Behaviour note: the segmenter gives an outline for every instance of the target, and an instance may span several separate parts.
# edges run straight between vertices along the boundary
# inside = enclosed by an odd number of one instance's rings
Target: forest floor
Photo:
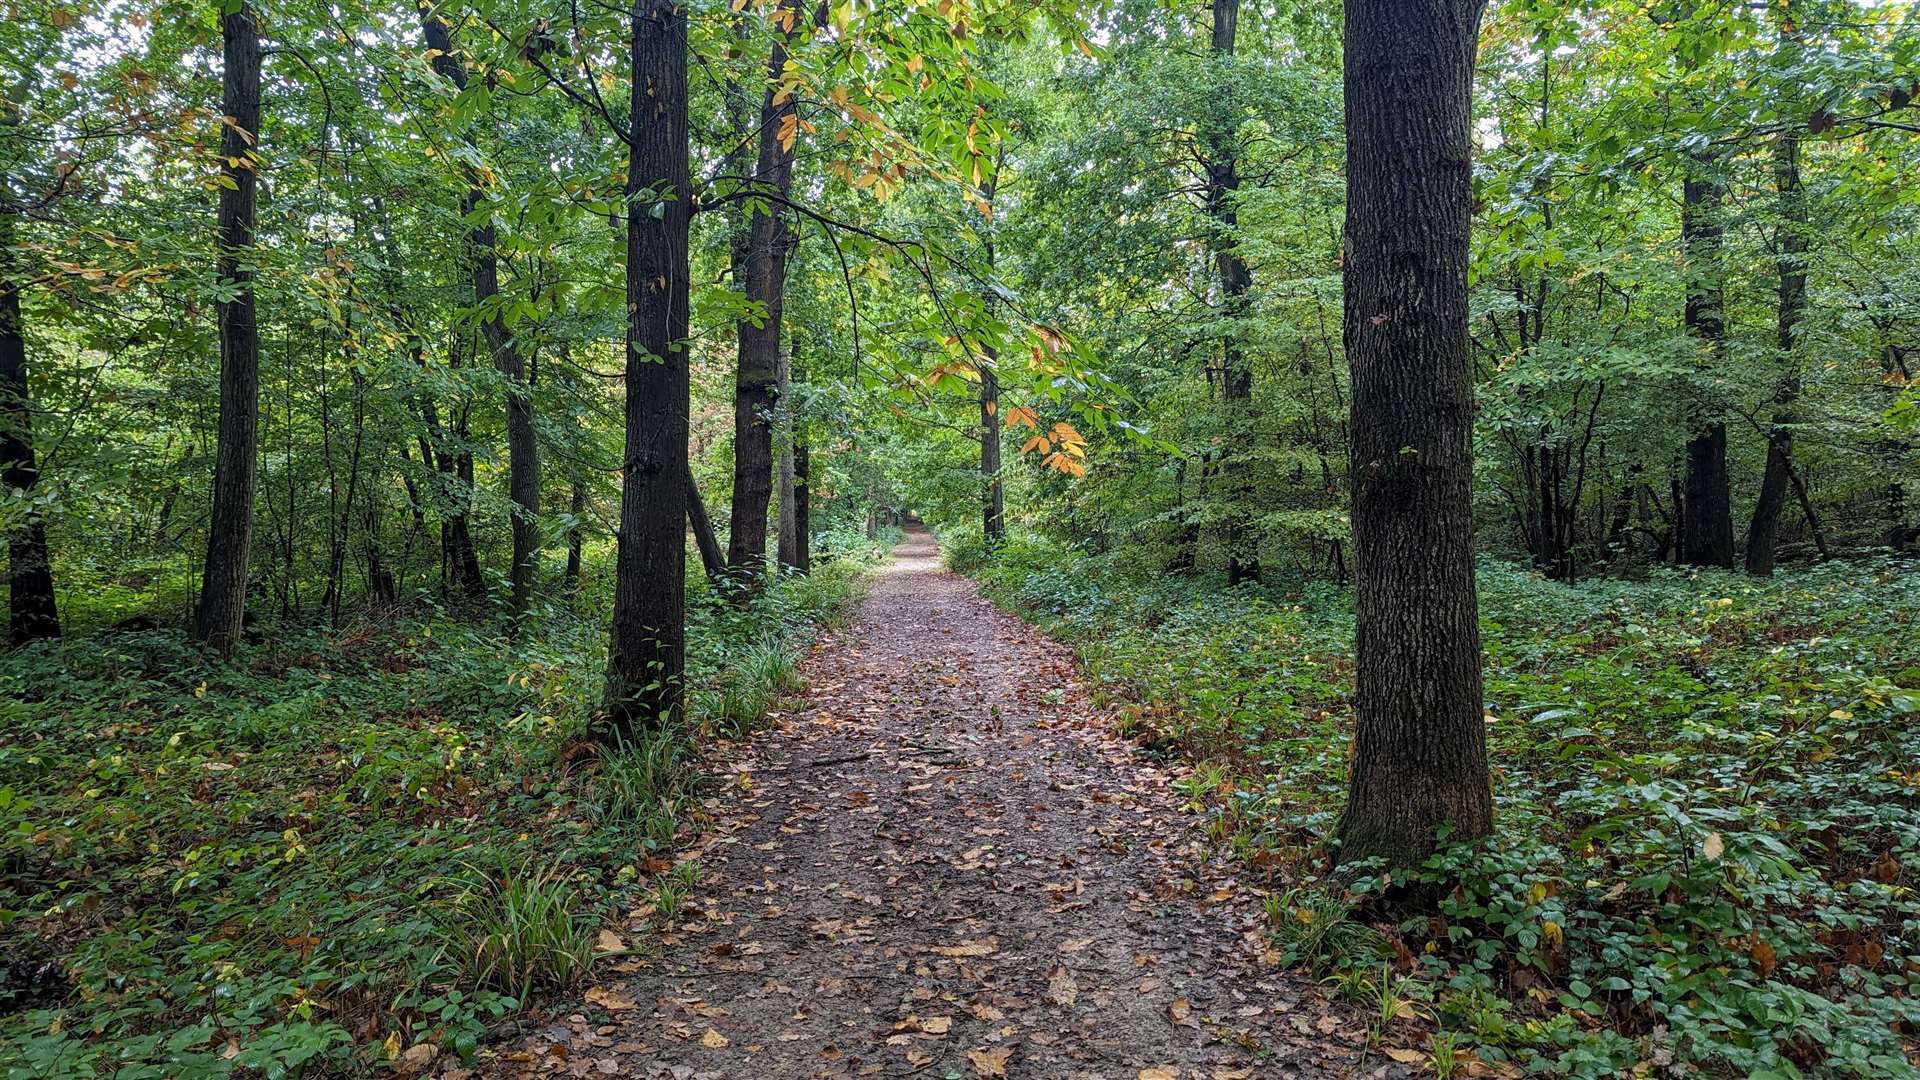
[[[484,1076],[602,1075],[753,1080],[849,1076],[1120,1078],[1127,1080],[1399,1074],[1404,1067],[1365,1056],[1365,1023],[1280,967],[1268,943],[1261,893],[1202,855],[1194,819],[1179,808],[1170,773],[1141,758],[1090,708],[1067,652],[988,603],[969,580],[941,571],[933,538],[911,530],[847,627],[826,637],[802,667],[811,688],[772,728],[716,760],[709,829],[682,859],[698,858],[700,878],[687,896],[634,910],[621,937],[637,951],[602,966],[596,984],[523,1039],[480,1064]]]

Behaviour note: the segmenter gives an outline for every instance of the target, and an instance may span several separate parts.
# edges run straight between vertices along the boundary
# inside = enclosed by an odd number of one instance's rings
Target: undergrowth
[[[1920,958],[1920,577],[1908,563],[1865,561],[1796,568],[1764,583],[1731,574],[1663,572],[1644,582],[1597,580],[1566,586],[1493,562],[1480,567],[1490,746],[1499,821],[1492,842],[1447,846],[1422,873],[1454,885],[1435,918],[1362,926],[1377,879],[1332,886],[1328,844],[1343,799],[1351,723],[1351,607],[1344,591],[1320,584],[1265,589],[1136,572],[1123,562],[1017,539],[992,558],[962,550],[992,597],[1077,647],[1089,680],[1143,745],[1196,763],[1181,788],[1211,815],[1210,835],[1272,883],[1273,937],[1286,962],[1379,993],[1380,963],[1390,961],[1438,1029],[1427,1060],[1591,1078],[1626,1070],[1758,1077],[1915,1075]]]
[[[600,919],[659,878],[681,889],[672,846],[696,806],[695,741],[748,731],[798,685],[794,662],[817,625],[837,618],[871,563],[872,550],[847,551],[806,578],[786,578],[746,606],[726,605],[690,582],[689,671],[692,731],[663,732],[608,750],[588,739],[603,669],[610,588],[593,580],[572,603],[551,602],[510,642],[499,627],[423,612],[331,633],[277,625],[227,663],[209,659],[173,629],[85,636],[0,654],[0,1071],[11,1077],[178,1077],[356,1073],[424,1046],[469,1059],[489,1027],[589,973]]]

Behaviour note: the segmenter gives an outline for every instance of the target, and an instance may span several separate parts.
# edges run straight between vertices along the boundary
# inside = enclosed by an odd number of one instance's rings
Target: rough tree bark
[[[22,305],[15,261],[15,217],[11,207],[0,206],[0,482],[7,491],[22,491],[30,505],[25,520],[8,534],[9,639],[14,646],[38,639],[58,637],[60,629],[45,521],[31,506],[39,478],[33,434],[33,416],[27,370]]]
[[[1686,264],[1685,328],[1688,334],[1706,344],[1709,364],[1718,367],[1723,362],[1725,349],[1724,286],[1721,246],[1724,187],[1719,161],[1709,152],[1689,154],[1683,185],[1682,238]],[[1694,566],[1733,567],[1734,550],[1726,423],[1714,407],[1702,404],[1696,411],[1694,430],[1686,445],[1684,484],[1685,509],[1680,550],[1681,561]]]
[[[255,149],[260,130],[261,47],[254,10],[245,2],[221,16],[224,66],[221,155],[223,181],[218,206],[217,276],[233,289],[233,296],[218,303],[221,373],[213,492],[201,596],[194,630],[196,638],[223,653],[230,652],[242,635],[257,480],[258,372],[259,350],[251,263],[254,234],[257,164]]]
[[[504,383],[510,499],[513,505],[509,613],[516,623],[527,611],[538,568],[540,531],[538,526],[540,485],[537,441],[532,404],[523,358],[498,311],[484,313],[499,293],[495,230],[490,219],[483,224],[471,224],[467,242],[476,309],[482,312],[481,328],[490,353]],[[449,27],[436,13],[423,12],[424,35],[429,49],[438,51],[432,62],[434,71],[464,92],[469,82],[465,66],[454,53]],[[468,186],[461,203],[462,219],[470,219],[484,199],[480,174],[470,167],[465,170]],[[467,145],[474,145],[471,131],[460,133]]]
[[[1472,76],[1483,0],[1348,0],[1345,11],[1345,76],[1348,153],[1344,337],[1351,368],[1351,473],[1357,633],[1356,729],[1349,798],[1339,829],[1342,863],[1380,856],[1396,867],[1415,864],[1433,849],[1442,827],[1455,839],[1485,835],[1493,824],[1483,718],[1481,658],[1472,544],[1472,386],[1468,353],[1467,266],[1469,262]]]
[[[641,730],[677,726],[683,716],[685,644],[685,536],[689,489],[688,238],[691,188],[689,183],[687,13],[675,0],[634,0],[631,12],[631,88],[628,141],[626,426],[615,588],[605,699],[609,735],[620,739]]]
[[[749,589],[759,586],[766,574],[768,517],[773,485],[773,427],[779,365],[788,236],[785,213],[778,201],[753,209],[745,242],[742,283],[747,299],[763,308],[764,319],[739,321],[735,406],[734,479],[727,558],[730,572]],[[786,45],[803,13],[797,0],[784,0],[779,13],[787,20],[783,33],[774,42],[768,62],[768,87],[761,106],[753,189],[784,199],[791,189],[796,117],[794,96],[780,85],[787,59]]]
[[[1225,317],[1231,322],[1224,341],[1222,396],[1230,413],[1245,412],[1252,393],[1252,369],[1239,334],[1239,324],[1247,315],[1252,278],[1250,270],[1237,251],[1237,197],[1239,184],[1235,125],[1236,113],[1229,111],[1220,124],[1210,125],[1207,140],[1206,209],[1216,228],[1212,240]],[[1237,513],[1227,528],[1230,584],[1260,578],[1257,550],[1250,550],[1251,531],[1243,516]],[[1230,62],[1235,50],[1240,0],[1213,0],[1212,53],[1224,62]],[[1244,465],[1225,455],[1220,468],[1231,477],[1232,499],[1244,505],[1253,496]]]

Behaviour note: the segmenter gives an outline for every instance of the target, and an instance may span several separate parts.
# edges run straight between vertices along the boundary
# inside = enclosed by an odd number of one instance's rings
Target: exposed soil
[[[664,934],[638,912],[626,939],[660,942],[647,956],[605,966],[602,978],[568,1014],[488,1062],[488,1075],[605,1075],[742,1080],[830,1077],[1214,1078],[1363,1075],[1400,1069],[1362,1058],[1360,1023],[1324,1001],[1312,985],[1278,968],[1264,938],[1260,891],[1203,858],[1193,817],[1181,812],[1170,774],[1112,735],[1088,702],[1066,652],[980,598],[971,582],[939,570],[933,539],[913,530],[848,627],[825,638],[803,666],[811,687],[798,709],[715,765],[723,782],[709,804],[716,823],[700,849],[701,881]]]

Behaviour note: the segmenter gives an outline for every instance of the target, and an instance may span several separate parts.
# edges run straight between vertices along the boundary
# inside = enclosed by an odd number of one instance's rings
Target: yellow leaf
[[[730,1040],[710,1026],[700,1040],[702,1045],[710,1049],[717,1049],[726,1047]]]
[[[1020,449],[1022,453],[1033,452],[1037,447],[1041,453],[1051,452],[1051,445],[1044,435],[1034,435],[1025,442]]]
[[[1404,1064],[1421,1064],[1427,1060],[1427,1055],[1422,1051],[1400,1048],[1386,1048],[1385,1053],[1395,1061]]]

